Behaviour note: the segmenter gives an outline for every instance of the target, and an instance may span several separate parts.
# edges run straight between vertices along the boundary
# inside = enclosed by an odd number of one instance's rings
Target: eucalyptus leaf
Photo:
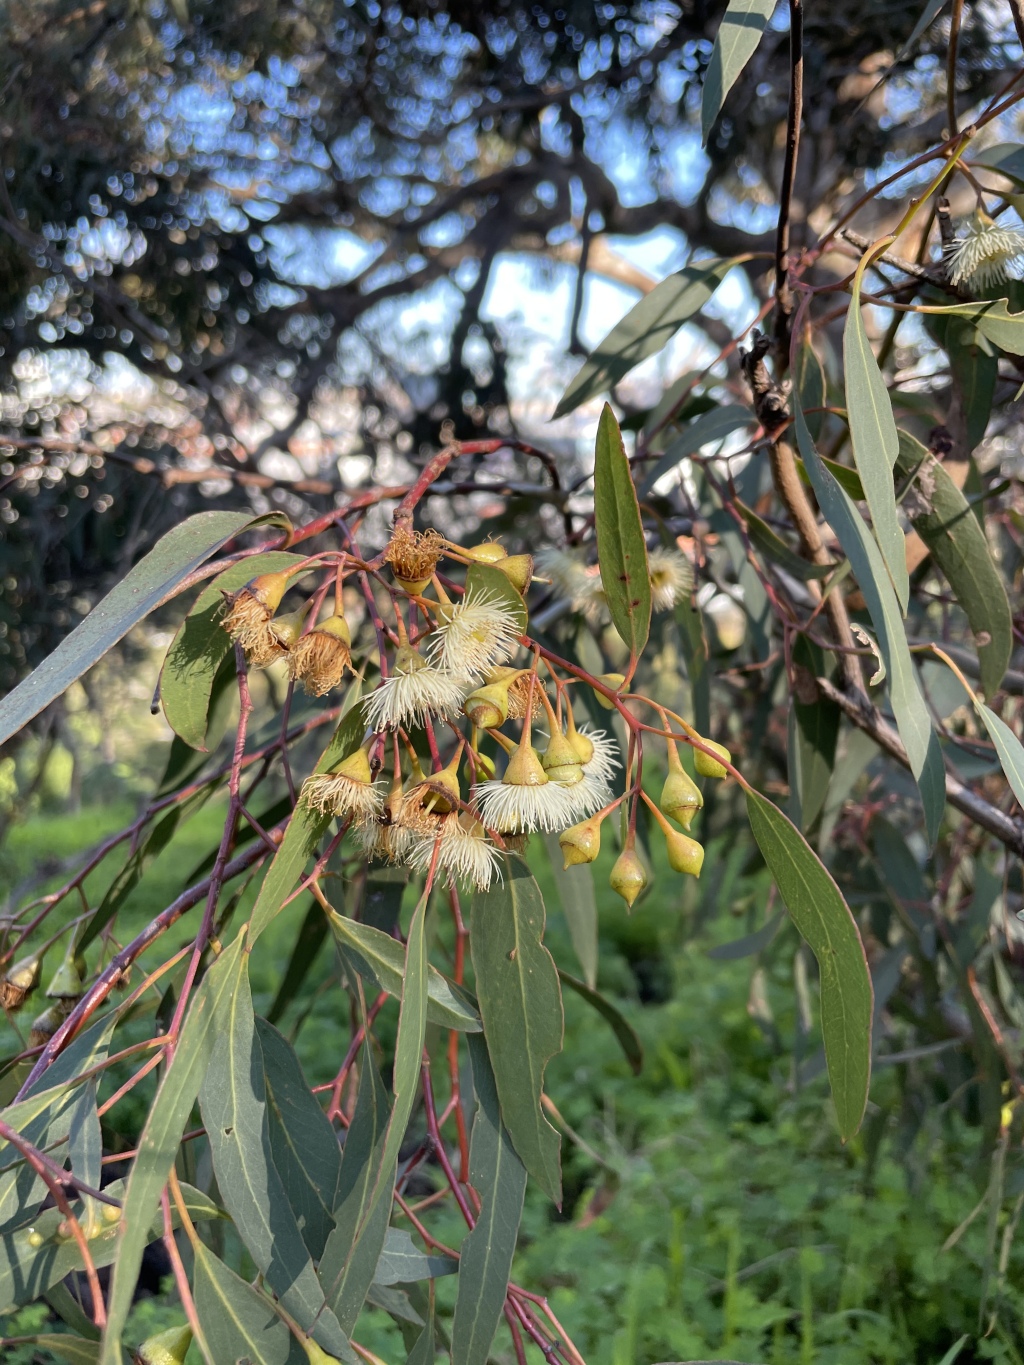
[[[552,420],[565,416],[593,397],[609,391],[631,370],[664,347],[676,332],[707,303],[736,261],[713,258],[692,263],[660,282],[633,307],[592,352],[570,384],[556,407]]]
[[[546,914],[540,891],[524,861],[513,854],[506,858],[504,880],[473,897],[470,921],[470,944],[485,1038],[496,1081],[502,1119],[523,1164],[557,1206],[561,1204],[560,1138],[540,1111],[544,1071],[548,1062],[562,1047],[563,1016],[557,969],[542,941]]]
[[[645,497],[661,477],[704,446],[721,441],[737,430],[755,423],[751,409],[740,405],[726,405],[714,408],[698,417],[670,442],[664,454],[657,459],[644,479],[642,490]]]
[[[307,1353],[279,1316],[267,1296],[242,1279],[201,1243],[194,1243],[194,1293],[198,1318],[214,1362],[248,1361],[250,1365],[309,1365]],[[348,1359],[354,1361],[358,1358],[351,1351]]]
[[[559,968],[558,976],[561,983],[571,989],[602,1016],[611,1027],[634,1074],[639,1076],[643,1066],[643,1048],[638,1035],[623,1014],[610,1000],[595,989]]]
[[[802,835],[776,806],[758,793],[747,790],[747,811],[752,829],[791,918],[819,961],[821,1023],[829,1076],[841,1136],[845,1142],[857,1132],[866,1107],[870,1077],[873,997],[870,973],[857,926],[839,888]]]
[[[586,864],[565,868],[557,834],[549,833],[544,838],[555,884],[577,958],[587,985],[592,988],[596,985],[598,964],[598,917],[592,865]]]
[[[636,492],[618,424],[610,406],[606,404],[602,412],[597,432],[594,477],[595,528],[601,578],[613,624],[634,659],[640,657],[649,635],[652,606],[652,596],[646,542]]]
[[[775,0],[730,0],[716,35],[709,65],[704,79],[701,109],[702,144],[706,145],[711,131],[723,107],[726,97],[756,49],[775,8]]]

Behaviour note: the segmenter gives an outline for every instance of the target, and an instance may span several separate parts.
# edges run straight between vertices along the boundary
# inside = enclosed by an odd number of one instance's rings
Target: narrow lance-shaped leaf
[[[861,310],[860,293],[863,272],[867,259],[865,255],[855,275],[844,333],[844,356],[848,417],[854,458],[871,514],[874,532],[903,614],[908,610],[909,586],[904,535],[899,525],[896,507],[893,474],[899,448],[899,438],[886,386],[866,333]]]
[[[216,1042],[200,1093],[200,1104],[220,1194],[252,1259],[290,1316],[327,1351],[340,1356],[351,1351],[347,1338],[327,1304],[272,1155],[269,1129],[263,1055],[256,1032],[248,976],[249,953],[240,955],[228,987],[219,998],[215,1021]]]
[[[169,531],[61,643],[54,652],[0,702],[0,744],[5,742],[70,686],[167,597],[194,570],[218,548],[246,529],[267,522],[262,518],[254,520],[248,513],[211,511],[196,514]]]
[[[643,1048],[638,1035],[618,1008],[597,990],[558,968],[558,976],[561,983],[569,987],[606,1020],[614,1033],[634,1074],[640,1074],[643,1064]]]
[[[413,1283],[424,1280],[448,1276],[458,1272],[459,1261],[447,1255],[432,1255],[418,1249],[412,1240],[411,1234],[406,1229],[388,1228],[374,1276],[374,1285],[386,1287],[401,1283]]]
[[[402,997],[406,954],[401,943],[388,934],[367,924],[362,924],[331,911],[329,915],[330,926],[339,944],[345,949],[347,961],[353,964],[360,975],[395,997]],[[443,1027],[477,1033],[482,1027],[479,1014],[464,991],[446,978],[433,965],[428,965],[428,1020]]]
[[[940,463],[918,441],[901,430],[899,468],[903,474],[919,471],[915,492],[918,497],[911,521],[948,581],[971,626],[977,648],[983,693],[990,699],[998,689],[1009,663],[1013,645],[1013,619],[1002,575],[994,561],[985,535],[966,498]]]
[[[588,358],[570,384],[555,410],[553,420],[565,415],[596,395],[610,391],[630,370],[664,347],[675,333],[708,302],[737,260],[710,259],[690,264],[657,284],[611,331]]]
[[[128,1182],[119,1230],[120,1239],[108,1308],[108,1320],[103,1339],[100,1365],[120,1365],[119,1345],[136,1286],[143,1252],[151,1237],[150,1224],[204,1076],[213,1047],[213,1026],[225,994],[232,988],[241,956],[243,937],[241,933],[210,967],[190,1006],[173,1057],[155,1097],[139,1141],[139,1147]]]
[[[835,882],[801,834],[778,808],[758,793],[747,790],[747,810],[751,828],[796,927],[815,954],[819,964],[821,1024],[828,1070],[841,1136],[846,1141],[858,1130],[866,1105],[870,1078],[873,995],[870,974],[857,926]]]
[[[543,942],[545,914],[542,896],[524,861],[512,855],[506,859],[504,881],[474,896],[471,911],[470,945],[484,1033],[495,1077],[503,1122],[524,1165],[556,1205],[561,1203],[560,1138],[540,1111],[544,1071],[550,1058],[561,1049],[563,1026],[561,994],[555,965]]]
[[[592,867],[588,864],[565,868],[562,854],[557,835],[548,833],[544,838],[555,884],[570,933],[574,949],[587,985],[592,988],[596,985],[598,965],[598,917]]]
[[[646,544],[637,496],[617,421],[611,408],[606,403],[600,418],[596,442],[594,478],[595,522],[599,566],[613,624],[634,658],[639,658],[648,639],[652,608],[652,597]]]
[[[271,1152],[304,1241],[312,1257],[319,1260],[332,1227],[341,1163],[341,1151],[335,1130],[311,1092],[293,1047],[272,1025],[257,1017],[256,1026],[263,1060]]]
[[[231,566],[213,580],[199,596],[175,635],[161,669],[159,689],[160,699],[168,724],[185,743],[198,750],[204,750],[213,685],[220,666],[231,650],[231,641],[221,625],[225,609],[225,593],[236,592],[258,575],[291,569],[302,562],[302,556],[274,551],[251,557]]]
[[[672,470],[684,459],[700,450],[703,446],[719,442],[740,428],[753,424],[754,418],[750,408],[738,405],[726,405],[714,408],[698,417],[670,442],[664,454],[657,459],[644,479],[642,490],[645,496],[662,476]]]
[[[702,144],[706,144],[712,128],[722,110],[726,97],[756,49],[775,8],[775,0],[730,0],[716,37],[702,92],[701,122],[702,126]]]
[[[475,1226],[465,1239],[460,1250],[459,1283],[452,1329],[452,1365],[486,1365],[505,1301],[525,1195],[527,1173],[502,1122],[494,1076],[485,1042],[477,1036],[468,1040],[477,1107],[473,1123],[470,1150],[470,1179],[482,1202]]]
[[[822,511],[841,542],[866,601],[886,666],[890,697],[900,736],[906,749],[911,769],[919,785],[930,840],[934,842],[944,809],[945,781],[941,751],[912,661],[900,611],[877,546],[851,500],[821,462],[808,433],[799,406],[794,413],[798,446]]]
[[[307,1353],[278,1316],[267,1297],[232,1271],[199,1241],[195,1245],[194,1292],[197,1314],[213,1359],[218,1362],[247,1361],[252,1365],[310,1365]]]
[[[381,1080],[369,1039],[363,1045],[360,1081],[355,1111],[346,1137],[336,1205],[333,1212],[335,1225],[328,1239],[319,1268],[319,1276],[329,1303],[342,1324],[354,1325],[377,1267],[391,1216],[390,1201],[379,1201],[375,1217],[368,1221],[366,1215],[381,1168],[390,1109],[389,1098]]]

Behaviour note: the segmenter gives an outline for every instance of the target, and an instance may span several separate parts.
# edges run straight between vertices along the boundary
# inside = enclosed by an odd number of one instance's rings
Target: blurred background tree
[[[196,502],[324,510],[346,484],[399,477],[444,432],[467,436],[537,430],[573,367],[601,279],[641,291],[689,250],[731,255],[772,246],[788,87],[786,16],[778,14],[703,151],[698,130],[700,86],[723,5],[702,3],[348,3],[326,0],[7,0],[0,69],[0,468],[0,688],[6,689],[51,650],[106,586]],[[808,14],[804,52],[815,77],[794,208],[793,243],[803,241],[805,213],[820,230],[844,195],[933,141],[944,120],[942,23],[926,30],[886,88],[870,92],[915,28],[917,9],[889,0],[858,0],[842,11]],[[1007,13],[971,5],[960,36],[959,73],[965,104],[991,92],[1004,79],[1015,50]],[[523,286],[558,296],[557,332],[506,303]],[[768,296],[767,262],[745,266],[754,297]],[[551,430],[570,467],[576,451],[573,422]],[[731,331],[705,317],[697,323],[721,346]],[[654,266],[624,239],[655,241]]]

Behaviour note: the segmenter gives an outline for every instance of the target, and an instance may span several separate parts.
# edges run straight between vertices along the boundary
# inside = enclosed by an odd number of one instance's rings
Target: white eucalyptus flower
[[[520,628],[512,609],[499,599],[483,594],[468,594],[455,605],[442,604],[438,624],[427,645],[427,653],[431,664],[457,677],[476,682],[496,665],[507,663],[516,649]]]
[[[1009,267],[1024,254],[1024,232],[1017,228],[1000,226],[980,208],[959,224],[956,239],[944,249],[948,277],[952,284],[982,289],[1003,283],[1010,275]]]
[[[689,560],[680,552],[670,547],[658,547],[651,551],[648,558],[653,608],[659,611],[669,609],[692,589],[693,582],[693,571]]]
[[[402,645],[397,652],[393,676],[383,680],[378,687],[366,700],[366,716],[369,727],[376,731],[412,725],[423,725],[431,714],[451,719],[459,710],[466,694],[464,682],[447,671],[433,666],[410,645]]]
[[[527,743],[518,746],[512,755],[502,778],[485,782],[474,787],[473,794],[485,824],[502,833],[522,833],[562,830],[575,822],[574,806],[571,794],[573,788],[557,781],[551,781],[545,772],[539,754]]]
[[[539,554],[536,561],[538,570],[550,580],[557,596],[569,601],[572,610],[583,615],[594,624],[608,618],[607,600],[598,566],[589,567],[574,555],[566,551],[548,548]]]
[[[354,817],[361,820],[375,817],[383,807],[386,791],[385,784],[373,782],[366,746],[348,757],[332,772],[314,774],[307,778],[302,788],[302,796],[308,807],[341,818]]]
[[[405,862],[413,871],[426,873],[434,862],[435,845],[438,849],[436,866],[450,884],[457,882],[481,890],[486,890],[496,876],[500,877],[500,857],[498,849],[488,839],[481,823],[468,814],[453,812],[436,819],[433,833],[413,834]]]

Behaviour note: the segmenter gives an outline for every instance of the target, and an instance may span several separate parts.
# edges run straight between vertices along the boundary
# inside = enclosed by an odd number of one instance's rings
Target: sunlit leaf
[[[887,669],[889,693],[898,728],[921,793],[930,841],[935,842],[945,800],[944,768],[938,740],[933,731],[929,713],[911,657],[900,610],[878,548],[852,501],[822,464],[808,433],[799,408],[794,413],[798,445],[821,509],[839,539],[866,600]]]
[[[504,881],[477,893],[472,901],[470,943],[484,1033],[496,1081],[502,1119],[522,1162],[555,1204],[561,1203],[560,1138],[540,1111],[544,1071],[550,1058],[562,1048],[563,1015],[557,970],[543,942],[545,911],[541,894],[524,861],[512,855],[506,859]]]
[[[517,622],[520,631],[527,630],[528,614],[523,597],[505,574],[492,564],[474,563],[469,566],[465,581],[466,595],[496,601],[508,610]]]
[[[553,420],[565,415],[593,397],[610,391],[629,371],[664,347],[686,321],[695,315],[710,299],[736,260],[709,259],[693,263],[660,282],[634,306],[593,351],[572,381],[555,409]]]
[[[909,597],[909,577],[907,572],[905,539],[897,517],[893,477],[899,446],[897,429],[887,388],[865,330],[860,301],[860,276],[859,272],[854,281],[844,334],[844,357],[848,417],[854,458],[871,514],[874,533],[903,614],[907,608]]]
[[[462,1244],[457,1297],[452,1328],[452,1365],[486,1365],[505,1301],[525,1195],[527,1173],[502,1122],[494,1076],[485,1042],[477,1036],[469,1040],[476,1106],[470,1146],[470,1181],[482,1200],[476,1224]]]
[[[986,537],[966,498],[937,460],[920,443],[901,430],[899,469],[906,474],[918,469],[912,523],[950,584],[959,605],[963,608],[973,632],[979,660],[983,693],[990,699],[998,689],[1008,667],[1013,646],[1013,619],[1002,574],[994,561]]]
[[[816,956],[819,965],[821,1023],[828,1070],[841,1137],[847,1141],[858,1129],[866,1106],[870,1077],[873,998],[870,974],[856,923],[834,880],[804,838],[780,810],[759,793],[747,791],[747,811],[751,827],[789,913],[799,931]]]
[[[775,0],[730,0],[715,39],[711,57],[703,84],[701,109],[702,143],[706,145],[710,133],[723,107],[726,97],[756,49],[775,8]]]
[[[1024,355],[1024,312],[1010,313],[1008,303],[1006,299],[995,301],[966,302],[953,305],[919,305],[919,311],[937,317],[955,317],[969,319],[980,333],[1009,354]]]
[[[652,607],[652,599],[646,542],[635,488],[617,422],[610,406],[605,404],[597,431],[594,477],[595,525],[601,578],[613,624],[634,658],[639,658],[648,639]]]

